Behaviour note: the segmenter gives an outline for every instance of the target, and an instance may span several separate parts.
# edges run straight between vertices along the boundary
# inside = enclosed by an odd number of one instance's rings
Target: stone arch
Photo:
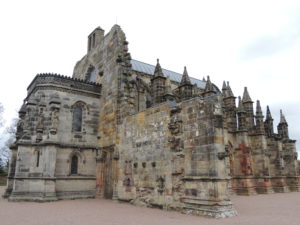
[[[71,152],[68,158],[69,168],[69,174],[71,175],[80,174],[80,165],[85,164],[86,160],[86,158],[84,154],[78,150],[75,150]],[[76,165],[73,164],[76,163]],[[77,168],[74,168],[75,167]]]

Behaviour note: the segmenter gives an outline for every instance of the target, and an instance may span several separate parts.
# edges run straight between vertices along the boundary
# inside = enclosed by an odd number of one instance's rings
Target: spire
[[[233,93],[229,84],[229,81],[227,81],[227,97],[234,97]]]
[[[266,119],[264,123],[265,125],[265,132],[267,136],[268,137],[272,137],[274,134],[273,121],[273,117],[272,119],[271,113],[269,107],[270,106],[267,106]]]
[[[273,120],[272,115],[271,117],[271,113],[269,107],[270,106],[267,106],[266,119],[267,120]]]
[[[208,74],[205,88],[205,92],[214,92],[214,89],[212,83],[211,83],[209,75]]]
[[[247,129],[246,122],[246,118],[245,116],[246,112],[243,105],[241,97],[239,95],[238,100],[238,110],[237,108],[238,116],[238,130],[241,131],[246,131]]]
[[[288,125],[285,118],[284,113],[283,115],[282,110],[280,110],[280,122],[277,127],[278,131],[278,133],[281,137],[281,138],[285,139],[289,139],[289,136]]]
[[[227,89],[226,82],[224,81],[223,80],[222,91],[228,90]]]
[[[256,116],[259,117],[257,116],[263,117],[262,109],[261,108],[260,102],[261,101],[257,100],[256,109]]]
[[[280,124],[284,124],[283,123],[287,124],[287,122],[283,113],[282,114],[282,110],[280,110]]]
[[[192,84],[191,83],[189,76],[187,72],[186,66],[184,66],[184,70],[183,75],[181,80],[180,85],[188,84]]]
[[[265,134],[265,128],[263,120],[263,116],[264,118],[261,107],[260,102],[261,101],[257,100],[256,107],[256,114],[255,118],[256,124],[255,129],[256,127],[255,132],[256,134],[263,135]]]
[[[242,102],[242,100],[240,96],[238,98],[238,112],[245,112]]]
[[[252,101],[248,92],[247,87],[245,87],[244,90],[243,97],[242,102],[243,100],[243,103],[251,102],[252,104]]]
[[[228,91],[226,84],[226,83],[227,82],[223,81],[222,89],[222,93],[224,98],[228,97],[228,94],[227,91],[228,93],[227,89]]]
[[[162,69],[159,62],[159,59],[157,59],[157,63],[154,71],[154,77],[158,77],[159,76],[164,77],[164,75],[162,71]]]

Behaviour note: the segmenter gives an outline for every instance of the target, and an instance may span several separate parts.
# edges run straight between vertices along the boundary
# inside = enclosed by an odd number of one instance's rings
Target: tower
[[[102,40],[104,37],[104,30],[102,28],[98,27],[88,36],[88,47],[87,49],[89,53],[92,49],[93,49],[98,45],[99,45]]]

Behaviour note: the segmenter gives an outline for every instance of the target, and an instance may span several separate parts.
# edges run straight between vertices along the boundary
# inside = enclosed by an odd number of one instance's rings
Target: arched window
[[[75,155],[73,155],[71,159],[71,174],[75,175],[73,174],[78,174],[78,157]]]
[[[83,131],[82,130],[82,120],[83,110],[81,106],[75,105],[73,108],[73,116],[72,131],[79,132]]]

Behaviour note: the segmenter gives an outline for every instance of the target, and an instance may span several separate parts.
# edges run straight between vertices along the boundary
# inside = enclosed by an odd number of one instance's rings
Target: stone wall
[[[131,201],[135,204],[155,207],[176,209],[184,212],[219,217],[224,217],[236,214],[228,197],[228,177],[225,171],[225,149],[224,145],[221,112],[221,107],[218,98],[209,98],[204,100],[200,99],[195,99],[183,102],[172,108],[167,104],[161,104],[126,118],[121,126],[120,143],[118,147],[120,154],[119,164],[118,199]]]

